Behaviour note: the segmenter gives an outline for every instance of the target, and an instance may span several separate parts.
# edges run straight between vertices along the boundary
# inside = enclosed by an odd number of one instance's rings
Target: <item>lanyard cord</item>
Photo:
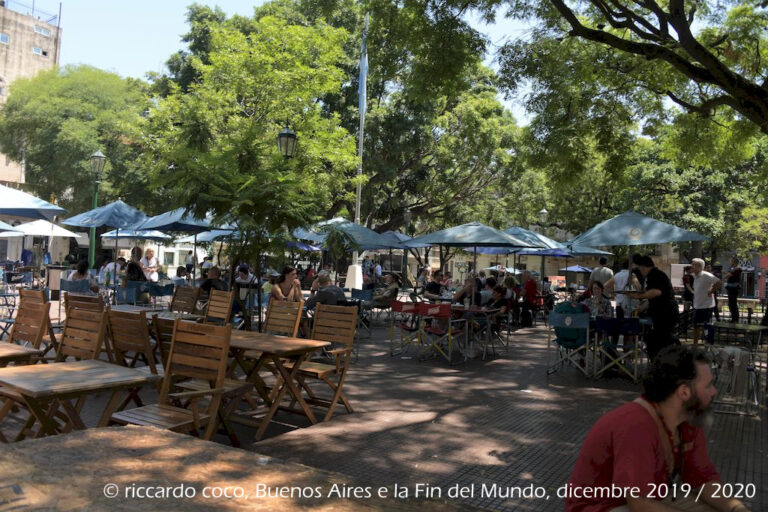
[[[653,407],[669,440],[669,444],[672,449],[673,453],[674,467],[672,468],[671,479],[672,481],[682,470],[684,456],[684,447],[681,428],[678,426],[678,443],[674,444],[674,437],[672,432],[668,427],[661,413],[659,405],[653,401],[652,403]]]

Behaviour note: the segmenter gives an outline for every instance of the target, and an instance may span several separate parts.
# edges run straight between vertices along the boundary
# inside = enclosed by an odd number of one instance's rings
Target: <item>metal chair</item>
[[[556,360],[547,367],[547,375],[551,375],[563,367],[566,362],[572,364],[588,377],[590,377],[590,369],[588,365],[590,318],[589,313],[575,311],[570,303],[564,303],[555,308],[548,316],[547,322],[550,328],[548,332],[548,352],[552,346],[556,349]],[[553,340],[554,333],[554,346]]]
[[[641,326],[638,318],[626,318],[622,319],[597,317],[596,321],[595,330],[597,334],[594,349],[595,360],[600,357],[604,363],[598,371],[595,363],[595,378],[600,378],[607,370],[614,368],[624,373],[637,383],[639,379],[638,374],[638,368],[640,359],[639,342],[639,336],[641,332]],[[623,340],[621,344],[615,343],[611,340],[615,336],[622,336]],[[631,336],[635,341],[630,345],[625,342]],[[619,355],[619,348],[625,353]]]

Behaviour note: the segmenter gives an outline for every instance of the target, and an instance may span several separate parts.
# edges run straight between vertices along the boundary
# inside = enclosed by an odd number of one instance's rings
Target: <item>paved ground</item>
[[[299,430],[279,425],[271,426],[264,441],[248,446],[249,450],[295,462],[348,475],[350,484],[407,488],[411,498],[419,487],[424,495],[495,510],[552,511],[563,509],[563,502],[556,497],[556,490],[567,482],[577,454],[587,430],[603,413],[636,397],[641,387],[619,377],[590,381],[570,366],[552,376],[546,377],[547,345],[543,327],[516,331],[509,351],[490,361],[472,360],[460,366],[449,366],[442,360],[421,361],[390,356],[387,329],[374,329],[373,337],[362,341],[359,360],[351,369],[345,389],[355,408],[355,414],[340,413],[330,422]],[[752,501],[753,510],[768,510],[768,460],[764,409],[757,418],[718,414],[709,435],[711,455],[726,481],[756,485],[757,495]],[[86,422],[95,422],[105,397],[99,397],[86,405]],[[537,489],[551,498],[507,498],[509,492],[526,492],[525,496]],[[238,432],[245,446],[255,431],[238,426]],[[304,425],[297,417],[282,413],[277,418],[286,423]],[[449,492],[457,486],[465,489],[463,499],[449,497]],[[143,396],[151,402],[153,393],[148,389]],[[227,444],[226,437],[216,439]]]

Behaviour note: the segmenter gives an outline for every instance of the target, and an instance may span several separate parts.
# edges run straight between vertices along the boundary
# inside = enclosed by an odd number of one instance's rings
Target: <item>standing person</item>
[[[618,272],[606,283],[604,287],[607,293],[613,292],[636,291],[640,291],[640,284],[634,274],[629,271],[629,261],[625,260],[622,265],[622,269]],[[623,293],[615,293],[616,309],[616,318],[627,318],[632,316],[635,304],[632,298]]]
[[[608,259],[604,256],[599,257],[599,265],[595,267],[590,275],[588,284],[587,288],[592,291],[592,284],[595,282],[599,282],[603,286],[612,278],[614,274],[612,270],[606,266]]]
[[[380,262],[381,261],[376,261],[373,270],[374,280],[377,284],[381,281],[382,277],[382,268]]]
[[[704,260],[699,258],[693,258],[691,267],[694,275],[693,284],[693,297],[692,302],[694,310],[694,328],[693,343],[697,345],[701,336],[704,326],[709,324],[712,317],[712,313],[715,303],[715,295],[721,284],[720,280],[712,274],[704,270],[705,266]]]
[[[646,342],[649,359],[653,359],[662,348],[678,343],[672,332],[679,320],[679,311],[670,279],[665,273],[656,267],[652,259],[648,255],[637,258],[637,265],[645,280],[645,292],[627,292],[631,297],[648,300],[648,312],[653,324]]]
[[[713,308],[713,314],[716,322],[720,322],[720,315],[718,306],[717,301],[717,297],[715,297],[715,304]],[[704,270],[714,275],[711,265],[707,263]],[[716,275],[716,277],[718,277],[719,278],[720,277]]]
[[[362,269],[364,274],[369,276],[369,278],[372,274],[372,272],[373,264],[369,256],[365,256],[364,261],[363,259]]]
[[[189,250],[185,258],[185,267],[188,275],[189,274],[193,271],[193,270],[196,263],[196,259],[194,255],[192,250]]]
[[[300,282],[297,277],[299,272],[293,267],[289,266],[285,266],[282,271],[281,274],[276,283],[271,289],[271,295],[273,299],[297,302],[301,301],[303,297],[302,296]]]
[[[623,492],[618,495],[590,493],[567,497],[565,511],[570,512],[604,511],[619,512],[637,511],[750,512],[739,499],[721,497],[721,477],[708,455],[706,435],[703,428],[711,418],[711,404],[716,394],[708,355],[694,347],[673,346],[661,351],[651,367],[642,396],[609,412],[599,419],[588,433],[580,451],[569,482],[569,487],[582,490],[603,488],[639,489],[635,496]],[[682,484],[688,484],[692,492],[672,494],[672,488],[680,489]],[[665,488],[671,492],[661,493],[657,490]]]
[[[131,250],[131,256],[130,254],[131,261],[138,263],[141,259],[143,255],[143,250],[142,248],[138,246],[134,246]]]
[[[730,323],[738,323],[739,319],[738,300],[741,289],[741,280],[742,270],[739,264],[738,258],[734,256],[731,260],[731,267],[725,278],[725,285],[728,296],[728,305],[731,317]]]
[[[154,255],[154,250],[151,248],[147,248],[144,253],[144,257],[140,259],[139,263],[143,270],[147,281],[156,282],[159,280],[158,267],[159,269],[159,263],[157,259]]]
[[[684,269],[684,273],[682,278],[683,288],[683,293],[682,295],[684,303],[684,310],[686,311],[691,308],[694,300],[694,279],[693,270],[692,266],[685,266]]]

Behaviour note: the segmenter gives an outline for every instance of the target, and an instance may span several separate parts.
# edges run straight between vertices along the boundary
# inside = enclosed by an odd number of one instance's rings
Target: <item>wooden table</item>
[[[0,342],[0,367],[4,367],[13,362],[27,361],[34,356],[43,354],[45,349],[36,349],[29,347],[4,342]]]
[[[111,310],[122,312],[144,312],[149,313],[156,312],[160,312],[164,311],[164,308],[159,306],[144,306],[125,304],[116,305],[110,306]]]
[[[391,482],[376,483],[370,499],[327,497],[333,485],[344,487],[359,485],[350,477],[198,439],[191,436],[149,427],[128,426],[93,429],[16,444],[0,445],[0,506],[3,510],[114,511],[140,511],[144,512],[234,510],[339,512],[374,511],[451,512],[461,510],[476,510],[465,502],[452,500],[397,499],[393,497]],[[194,493],[194,497],[145,499],[126,495],[132,487],[157,486],[178,488],[182,485]],[[295,487],[321,490],[322,497],[296,498],[284,497],[258,498],[258,490],[266,485],[271,489]],[[203,497],[204,487],[238,489],[238,498]],[[390,492],[386,499],[377,499],[375,490],[386,485]],[[104,495],[117,490],[117,497],[109,498]],[[105,487],[111,483],[118,487]]]
[[[150,315],[148,315],[148,319],[155,315],[162,319],[174,320],[178,319],[190,321],[197,322],[205,318],[201,315],[180,312],[168,311],[162,311],[156,313],[154,312]]]
[[[269,408],[266,415],[261,419],[256,433],[255,440],[260,440],[264,434],[269,423],[275,415],[286,392],[298,403],[302,411],[313,425],[317,422],[314,414],[301,396],[301,392],[296,385],[296,376],[303,361],[312,353],[319,349],[330,346],[329,342],[306,339],[279,336],[251,331],[233,331],[231,336],[230,353],[247,373],[247,378],[255,387]],[[268,361],[272,363],[277,372],[277,384],[267,393],[267,385],[258,373]],[[244,359],[245,351],[258,351],[260,355],[255,365],[249,368]],[[293,363],[289,371],[283,363],[286,359]]]
[[[744,345],[749,345],[751,350],[755,350],[760,346],[763,332],[768,331],[768,326],[764,326],[757,324],[746,324],[726,322],[717,322],[714,324],[715,334],[715,343],[720,344],[718,342],[722,333],[733,333],[741,336],[746,343]],[[739,341],[737,340],[725,340],[728,341]]]
[[[99,421],[98,426],[106,426],[120,403],[121,391],[140,387],[159,378],[158,376],[143,373],[134,369],[115,365],[99,360],[84,360],[82,361],[0,368],[0,384],[2,388],[18,393],[34,418],[30,427],[37,421],[41,424],[34,437],[40,437],[69,431],[73,428],[80,430],[87,428],[79,415],[86,395],[109,390],[112,394]],[[60,408],[69,421],[62,427],[56,423],[54,418]],[[26,435],[26,428],[17,436],[16,441],[23,440]],[[78,399],[76,406],[71,403],[72,399]]]

